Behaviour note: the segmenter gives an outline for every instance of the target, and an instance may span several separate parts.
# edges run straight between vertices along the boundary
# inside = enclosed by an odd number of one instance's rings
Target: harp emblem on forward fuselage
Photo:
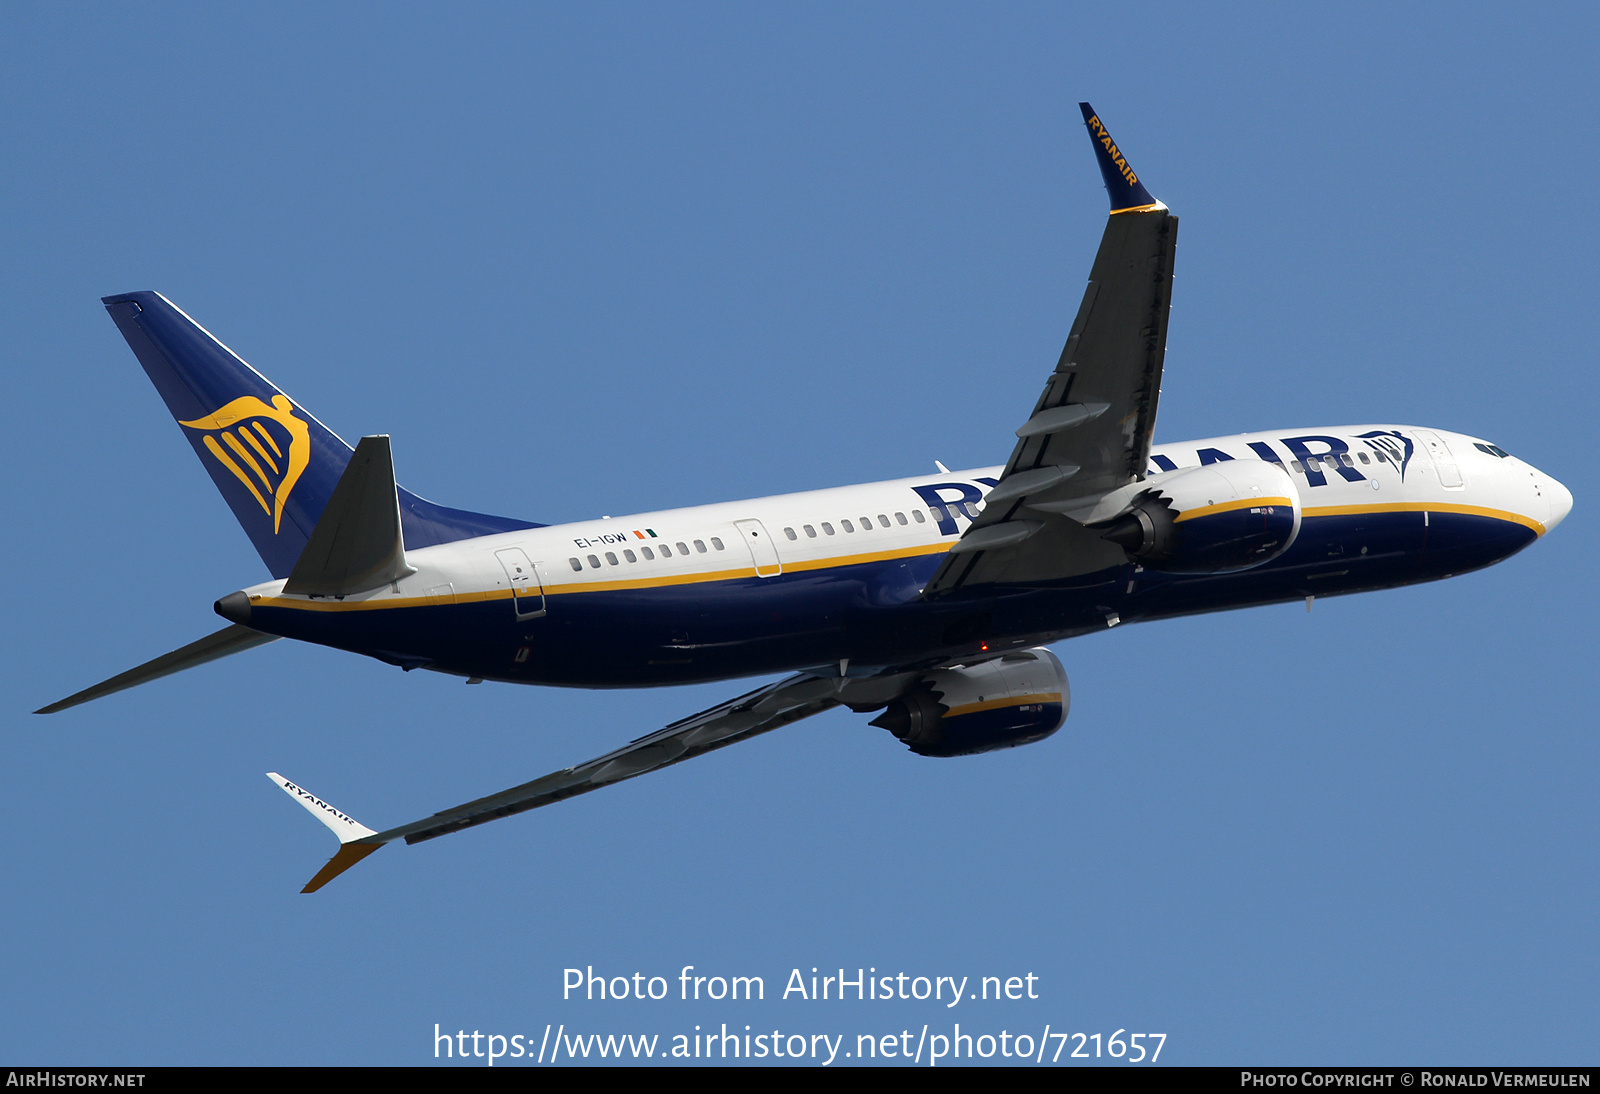
[[[279,532],[285,505],[310,458],[310,441],[308,423],[293,414],[293,403],[283,394],[275,394],[270,405],[253,395],[237,398],[208,416],[178,424],[203,433],[203,443],[208,452],[244,485],[273,521],[273,533]]]
[[[1414,451],[1414,442],[1398,431],[1388,430],[1378,430],[1358,435],[1362,439],[1375,451],[1387,456],[1392,466],[1398,471],[1400,479],[1404,483],[1406,471]]]

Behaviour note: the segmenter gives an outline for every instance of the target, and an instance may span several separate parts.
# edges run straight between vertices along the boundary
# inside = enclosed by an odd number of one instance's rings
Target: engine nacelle
[[[1255,460],[1236,460],[1148,476],[1132,504],[1116,516],[1093,526],[1103,529],[1103,538],[1116,543],[1147,568],[1161,572],[1189,574],[1224,573],[1252,568],[1283,553],[1297,537],[1302,517],[1298,491],[1291,476],[1278,464]]]
[[[1048,649],[1036,648],[1009,653],[998,659],[966,667],[936,670],[921,679],[909,692],[890,703],[887,710],[869,724],[886,728],[916,753],[941,757],[966,755],[1037,742],[1054,733],[1064,722],[1071,702],[1067,676],[1058,659]]]

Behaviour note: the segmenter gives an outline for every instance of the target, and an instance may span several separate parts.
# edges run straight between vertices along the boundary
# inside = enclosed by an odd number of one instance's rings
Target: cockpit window
[[[1498,446],[1479,442],[1474,442],[1474,447],[1480,451],[1501,458],[1509,458],[1510,454]]]

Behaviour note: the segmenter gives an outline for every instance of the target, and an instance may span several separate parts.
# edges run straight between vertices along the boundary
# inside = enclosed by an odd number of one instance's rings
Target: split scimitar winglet
[[[332,831],[340,841],[340,848],[329,861],[302,889],[303,893],[315,892],[328,882],[383,846],[384,842],[368,842],[376,833],[320,798],[275,772],[268,772],[267,776]]]

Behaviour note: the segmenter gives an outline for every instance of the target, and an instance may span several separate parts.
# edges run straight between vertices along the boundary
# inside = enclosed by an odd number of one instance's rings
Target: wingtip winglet
[[[352,843],[377,834],[373,830],[363,825],[316,795],[275,772],[269,772],[266,776],[332,831],[342,844]]]
[[[389,840],[372,840],[377,834],[322,799],[275,772],[268,772],[267,777],[299,803],[332,831],[340,841],[340,847],[336,853],[300,892],[305,893],[315,892],[333,879],[385,845]]]
[[[1110,199],[1112,214],[1166,210],[1166,206],[1153,196],[1140,180],[1092,107],[1088,102],[1080,102],[1080,109],[1095,148],[1097,158]]]

